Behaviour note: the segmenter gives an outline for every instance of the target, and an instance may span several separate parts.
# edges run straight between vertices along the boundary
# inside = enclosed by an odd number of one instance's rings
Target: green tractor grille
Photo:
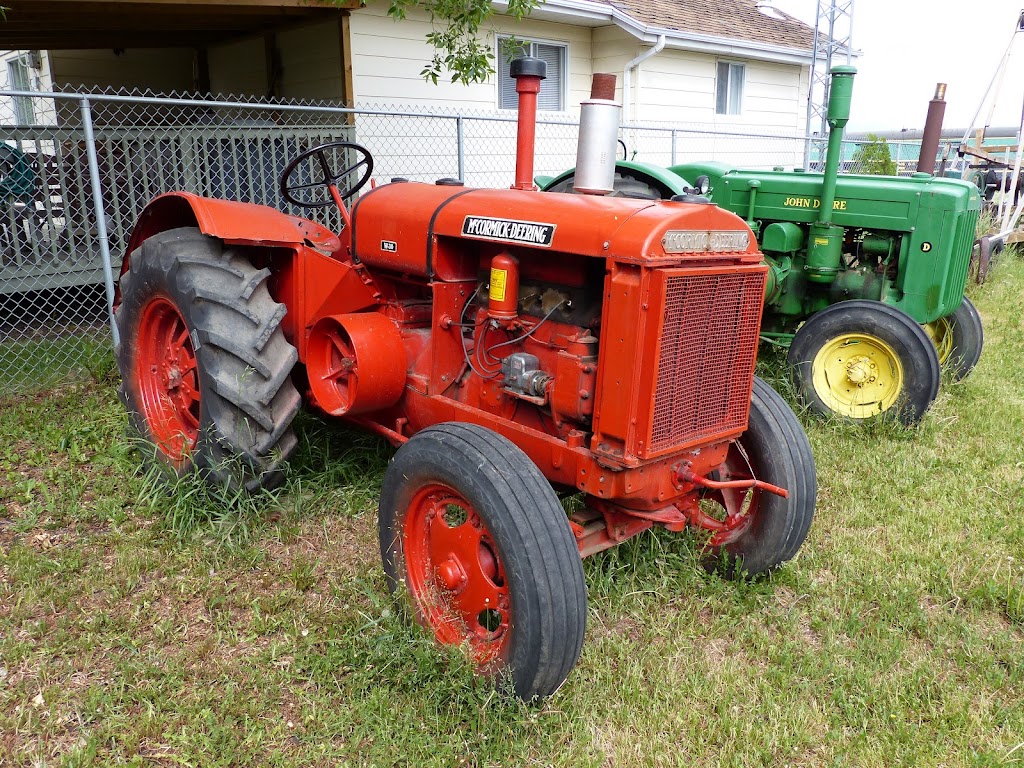
[[[967,278],[979,214],[977,209],[962,212],[954,228],[953,250],[948,279],[945,284],[942,299],[944,314],[952,313],[960,305]]]

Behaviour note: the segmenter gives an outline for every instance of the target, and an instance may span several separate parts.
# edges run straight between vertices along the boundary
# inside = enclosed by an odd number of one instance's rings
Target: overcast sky
[[[855,64],[858,68],[848,131],[922,129],[929,101],[934,95],[936,83],[948,83],[944,128],[968,129],[1012,37],[1012,53],[990,126],[1019,126],[1024,100],[1024,31],[1014,34],[1024,0],[855,0],[853,18],[853,47],[862,54]],[[818,0],[774,0],[774,6],[813,26]],[[990,103],[986,103],[978,122],[986,121]]]

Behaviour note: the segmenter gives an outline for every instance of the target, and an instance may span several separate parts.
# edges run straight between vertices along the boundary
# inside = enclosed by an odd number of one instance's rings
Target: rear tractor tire
[[[959,306],[952,314],[923,326],[935,345],[940,363],[950,374],[954,381],[960,381],[971,372],[978,362],[982,353],[984,338],[983,326],[979,313],[971,301],[965,296]]]
[[[380,547],[388,587],[441,644],[464,646],[478,672],[494,679],[498,687],[526,700],[549,696],[561,686],[578,659],[585,633],[586,591],[580,555],[565,513],[548,481],[526,454],[505,438],[480,426],[451,422],[432,426],[418,433],[399,449],[384,476],[379,512]]]
[[[282,465],[297,445],[292,423],[302,401],[290,378],[298,353],[285,338],[280,325],[287,309],[272,299],[266,286],[270,271],[253,266],[243,249],[231,248],[191,227],[165,231],[148,239],[131,256],[130,267],[120,281],[121,303],[115,314],[121,338],[116,354],[122,380],[120,395],[128,411],[131,428],[141,440],[146,463],[170,469],[179,476],[199,470],[210,486],[253,492],[278,485],[283,479]]]
[[[796,415],[779,394],[762,380],[755,377],[747,431],[730,447],[725,463],[716,471],[717,481],[744,480],[755,478],[786,489],[789,496],[785,498],[759,489],[727,489],[706,491],[700,507],[712,512],[721,523],[720,530],[711,530],[706,557],[702,561],[705,567],[729,578],[756,576],[770,572],[794,556],[807,536],[814,514],[817,496],[816,468],[808,438]]]
[[[796,332],[788,354],[788,362],[800,400],[812,411],[861,422],[885,414],[908,426],[918,423],[937,395],[940,381],[940,366],[935,347],[923,329],[906,314],[881,302],[852,300],[834,304],[811,316]]]

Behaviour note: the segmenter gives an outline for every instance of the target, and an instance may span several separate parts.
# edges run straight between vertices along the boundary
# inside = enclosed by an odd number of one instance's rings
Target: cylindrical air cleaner
[[[597,73],[593,75],[591,98],[581,103],[580,125],[574,187],[577,192],[588,194],[603,195],[613,192],[617,144],[621,106],[614,101],[616,78],[615,74]]]

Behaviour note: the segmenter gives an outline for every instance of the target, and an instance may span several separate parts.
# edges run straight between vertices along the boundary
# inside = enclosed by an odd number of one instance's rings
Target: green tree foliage
[[[851,166],[851,172],[856,173],[875,175],[897,175],[897,165],[892,159],[886,139],[873,134],[868,134],[868,142],[860,145],[855,152]]]
[[[420,73],[425,79],[435,84],[444,72],[450,73],[453,82],[467,84],[483,82],[494,72],[494,54],[487,40],[479,37],[480,28],[495,14],[493,0],[389,0],[388,15],[398,20],[406,19],[409,10],[418,9],[427,12],[433,29],[425,37],[435,50],[434,55]],[[544,0],[509,0],[504,13],[516,21],[522,20],[541,4]],[[325,0],[339,4],[344,0]]]

